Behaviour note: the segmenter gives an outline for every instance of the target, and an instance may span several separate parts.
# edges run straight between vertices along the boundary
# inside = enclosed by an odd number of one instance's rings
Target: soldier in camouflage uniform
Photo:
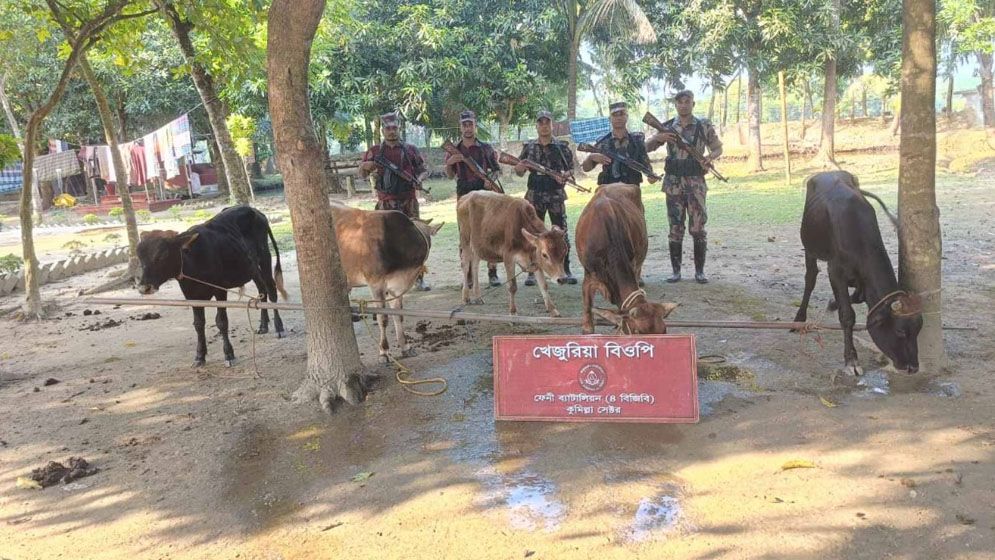
[[[396,113],[389,113],[381,116],[382,130],[384,141],[379,145],[373,146],[365,153],[359,169],[360,176],[365,179],[371,174],[375,174],[375,192],[377,197],[376,210],[397,210],[414,219],[419,219],[419,209],[416,186],[393,172],[388,168],[382,168],[372,160],[380,155],[406,172],[422,181],[428,176],[425,163],[415,146],[402,142],[399,136],[399,120]],[[427,292],[430,288],[420,275],[416,282],[416,289]]]
[[[665,144],[667,148],[663,193],[665,191],[669,226],[669,251],[674,274],[666,280],[671,283],[681,281],[682,248],[686,219],[690,221],[689,229],[694,245],[695,280],[702,285],[708,281],[704,273],[704,267],[707,248],[707,238],[705,227],[707,221],[706,200],[707,187],[702,166],[687,153],[677,148],[675,141],[675,133],[662,132],[655,135],[646,142],[647,150],[652,151]],[[687,143],[705,154],[705,160],[709,162],[719,157],[722,152],[722,144],[712,124],[707,119],[700,119],[693,116],[694,99],[691,91],[685,89],[674,96],[678,118],[667,120],[664,125],[676,129]]]
[[[627,127],[628,118],[627,105],[624,101],[610,104],[610,116],[612,131],[598,140],[596,144],[597,148],[607,149],[618,152],[642,164],[652,170],[643,133],[637,132],[628,132]],[[603,170],[598,174],[597,184],[623,183],[638,185],[642,182],[642,174],[621,163],[601,154],[592,153],[582,162],[582,167],[585,172],[589,172],[598,164],[603,164]],[[649,179],[650,184],[656,179]]]
[[[571,173],[573,168],[573,155],[567,144],[554,138],[552,134],[552,113],[544,110],[538,113],[536,123],[538,139],[525,144],[519,157],[522,160],[528,160],[553,170]],[[547,175],[531,171],[528,180],[528,189],[525,197],[535,209],[539,219],[545,221],[545,215],[549,213],[551,224],[567,231],[565,204],[567,196],[564,189],[564,181]],[[569,238],[567,237],[568,250],[564,262],[565,275],[561,280],[569,285],[578,283],[570,271],[569,256]],[[520,163],[513,168],[517,176],[523,176],[528,169]],[[528,286],[534,286],[536,282],[533,272],[529,274],[524,283]]]

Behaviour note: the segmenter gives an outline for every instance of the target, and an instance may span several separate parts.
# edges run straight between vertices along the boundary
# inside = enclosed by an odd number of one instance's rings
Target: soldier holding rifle
[[[373,146],[365,153],[359,169],[360,176],[365,179],[371,174],[375,174],[376,210],[398,210],[410,218],[419,219],[419,206],[417,198],[417,190],[421,190],[421,184],[428,175],[425,163],[415,146],[402,142],[399,135],[399,119],[397,113],[388,113],[381,116],[382,131],[384,140],[380,145]],[[415,288],[423,291],[431,289],[419,275]]]
[[[566,193],[564,188],[567,178],[573,169],[573,154],[565,143],[554,138],[552,132],[552,115],[549,111],[543,110],[537,113],[536,127],[538,138],[524,145],[518,160],[527,160],[543,167],[563,174],[554,176],[538,172],[534,169],[530,170],[526,162],[520,161],[514,167],[515,175],[522,176],[529,170],[528,188],[525,198],[535,209],[539,219],[544,221],[548,211],[551,224],[568,232],[565,207]],[[566,238],[568,248],[564,261],[565,276],[562,280],[569,285],[578,283],[570,271],[569,256],[569,237]],[[525,281],[525,286],[534,286],[536,281],[532,272]]]
[[[445,162],[445,170],[448,177],[457,181],[457,203],[462,196],[472,191],[479,190],[501,190],[492,179],[501,173],[496,153],[492,146],[477,139],[476,117],[474,111],[466,110],[460,113],[460,123],[461,141],[456,146],[456,150],[448,153]],[[496,263],[488,263],[488,274],[489,284],[493,287],[501,285],[497,275]],[[478,176],[471,167],[471,158],[479,168],[488,174],[489,178],[485,179]]]
[[[667,153],[663,190],[665,192],[669,225],[669,249],[673,272],[666,282],[678,282],[681,278],[682,249],[686,219],[690,221],[690,232],[694,246],[695,280],[702,285],[708,281],[704,273],[704,267],[707,248],[707,238],[705,227],[707,221],[706,202],[707,187],[704,175],[712,166],[712,162],[722,154],[722,144],[712,124],[707,119],[700,119],[693,116],[694,100],[692,91],[684,90],[674,96],[678,117],[662,123],[667,131],[657,133],[646,142],[646,150],[653,151],[666,143]],[[677,137],[678,133],[687,144],[703,155],[703,162],[700,162],[678,146]],[[706,146],[709,152],[704,156]]]
[[[595,148],[610,152],[615,152],[627,157],[649,171],[653,171],[649,160],[643,134],[638,132],[628,132],[627,127],[628,118],[627,105],[624,101],[610,104],[610,119],[612,130],[597,141]],[[603,164],[603,169],[596,180],[599,185],[617,183],[640,185],[644,174],[621,161],[615,160],[603,153],[591,153],[582,163],[583,170],[588,173],[598,164]],[[658,178],[650,175],[647,180],[653,184]]]

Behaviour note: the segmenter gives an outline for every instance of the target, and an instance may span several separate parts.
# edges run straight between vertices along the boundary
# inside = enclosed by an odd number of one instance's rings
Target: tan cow
[[[368,211],[355,208],[333,201],[331,207],[342,264],[350,287],[369,286],[373,299],[381,307],[403,309],[403,295],[410,290],[423,270],[431,248],[431,237],[437,233],[444,224],[432,225],[424,221],[411,219],[399,211]],[[393,316],[397,344],[403,357],[413,356],[415,352],[407,341],[403,328],[403,316]],[[387,319],[386,315],[377,315],[380,334],[379,352],[383,363],[389,362],[389,350],[386,331]]]
[[[517,314],[515,299],[517,284],[515,277],[515,264],[535,274],[548,313],[555,317],[560,315],[548,293],[546,277],[559,278],[564,277],[563,262],[568,249],[564,231],[556,226],[548,231],[528,201],[503,194],[486,191],[474,191],[460,198],[457,209],[457,217],[460,233],[460,252],[463,277],[462,299],[464,303],[482,303],[479,278],[479,264],[482,259],[489,263],[504,262],[508,279],[509,313]]]
[[[577,222],[575,240],[578,257],[585,270],[583,285],[583,333],[588,334],[595,332],[592,313],[594,293],[599,293],[619,310],[593,309],[600,316],[612,322],[625,334],[666,333],[666,326],[663,320],[678,306],[674,303],[655,303],[647,300],[645,293],[639,286],[639,276],[647,251],[648,241],[639,188],[631,185],[614,184],[601,186],[586,206]]]

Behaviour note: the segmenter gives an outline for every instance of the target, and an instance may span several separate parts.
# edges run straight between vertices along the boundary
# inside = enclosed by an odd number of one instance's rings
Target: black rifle
[[[667,127],[662,123],[651,113],[647,112],[642,119],[644,123],[661,132],[673,134],[676,138],[675,142],[678,148],[688,153],[703,169],[708,171],[716,178],[724,182],[729,180],[719,173],[711,162],[709,162],[697,148],[688,144],[679,132],[671,127]]]
[[[582,143],[577,145],[577,150],[583,152],[601,154],[619,162],[633,170],[645,175],[650,179],[656,181],[661,180],[660,176],[654,173],[651,169],[637,161],[634,160],[613,150],[607,149],[602,149],[587,143]]]
[[[427,193],[430,193],[430,189],[426,188],[418,178],[409,173],[383,156],[382,152],[373,157],[373,162],[382,168],[388,169],[393,173],[410,183],[414,186],[416,190],[421,190]]]

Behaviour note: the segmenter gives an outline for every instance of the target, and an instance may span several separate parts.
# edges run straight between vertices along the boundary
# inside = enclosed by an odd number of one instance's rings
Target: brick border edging
[[[73,256],[67,259],[40,265],[39,270],[39,285],[50,283],[113,265],[127,263],[129,256],[127,247],[118,247],[99,252]],[[24,291],[24,272],[23,268],[13,272],[0,274],[0,296],[6,296],[16,291]]]

